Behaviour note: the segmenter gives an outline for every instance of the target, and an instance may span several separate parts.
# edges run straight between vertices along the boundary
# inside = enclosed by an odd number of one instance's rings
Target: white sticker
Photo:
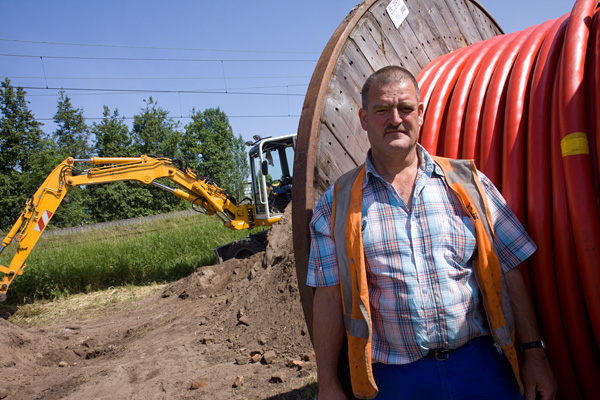
[[[409,10],[404,1],[402,0],[392,0],[386,8],[387,12],[395,26],[397,30],[399,27],[409,14]]]

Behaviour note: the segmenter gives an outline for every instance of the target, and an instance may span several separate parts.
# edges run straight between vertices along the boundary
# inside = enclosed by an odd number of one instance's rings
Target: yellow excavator
[[[19,244],[9,266],[0,265],[0,271],[3,275],[0,285],[0,301],[5,301],[8,288],[15,277],[22,274],[26,266],[25,261],[69,189],[73,187],[124,181],[135,181],[145,184],[151,184],[171,192],[175,196],[190,202],[197,211],[218,216],[227,228],[239,230],[272,225],[280,219],[284,208],[291,201],[292,174],[296,134],[274,137],[262,138],[254,136],[254,142],[248,142],[251,174],[251,196],[239,202],[210,180],[200,177],[180,160],[144,155],[137,157],[93,157],[89,159],[76,159],[69,157],[54,169],[27,203],[22,213],[2,242],[0,254],[16,239]],[[215,249],[217,263],[232,258],[243,258],[265,249],[266,230]],[[179,187],[173,188],[155,181],[160,178],[167,178]],[[78,163],[94,166],[84,170],[76,169]]]

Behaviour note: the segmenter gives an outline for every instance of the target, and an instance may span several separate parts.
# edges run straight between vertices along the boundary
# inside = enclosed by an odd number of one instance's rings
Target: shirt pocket
[[[477,245],[476,233],[474,224],[470,217],[462,210],[458,210],[451,208],[447,208],[442,212],[436,213],[428,218],[426,227],[428,240],[428,244],[435,258],[442,256],[445,258],[447,263],[459,268],[463,268],[471,259],[475,253]]]

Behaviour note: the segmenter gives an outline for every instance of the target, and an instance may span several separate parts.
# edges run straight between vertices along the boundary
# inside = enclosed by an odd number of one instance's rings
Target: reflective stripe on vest
[[[371,362],[371,327],[370,310],[361,226],[362,218],[362,185],[365,175],[364,164],[344,174],[336,181],[333,195],[332,230],[340,273],[340,284],[343,301],[344,321],[348,339],[348,350],[352,387],[356,397],[367,399],[375,397],[378,391],[372,375]],[[511,365],[523,393],[523,388],[519,375],[518,362],[515,347],[514,325],[508,292],[498,258],[493,247],[493,225],[485,194],[478,177],[473,161],[463,160],[455,160],[431,156],[444,172],[446,184],[457,196],[476,228],[478,260],[475,264],[475,273],[483,298],[483,302],[491,332],[497,344],[501,346]],[[335,240],[336,236],[346,240]]]
[[[340,275],[340,285],[342,297],[343,315],[345,327],[348,339],[348,357],[352,388],[355,396],[362,399],[371,399],[377,395],[378,391],[372,374],[371,361],[371,343],[372,333],[370,309],[363,248],[361,228],[362,210],[362,192],[361,188],[365,173],[364,168],[358,167],[345,174],[336,181],[332,214],[332,231],[336,246]],[[345,240],[335,240],[335,237],[347,239]],[[341,223],[334,223],[337,219]]]

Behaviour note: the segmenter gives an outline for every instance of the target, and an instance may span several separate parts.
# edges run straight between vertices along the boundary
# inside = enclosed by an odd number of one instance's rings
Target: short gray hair
[[[368,105],[368,98],[370,89],[374,85],[383,85],[394,82],[399,83],[408,81],[412,82],[416,92],[417,99],[417,103],[420,103],[420,91],[417,80],[411,72],[401,66],[391,65],[382,68],[370,75],[363,85],[361,92],[362,108],[366,110]]]

